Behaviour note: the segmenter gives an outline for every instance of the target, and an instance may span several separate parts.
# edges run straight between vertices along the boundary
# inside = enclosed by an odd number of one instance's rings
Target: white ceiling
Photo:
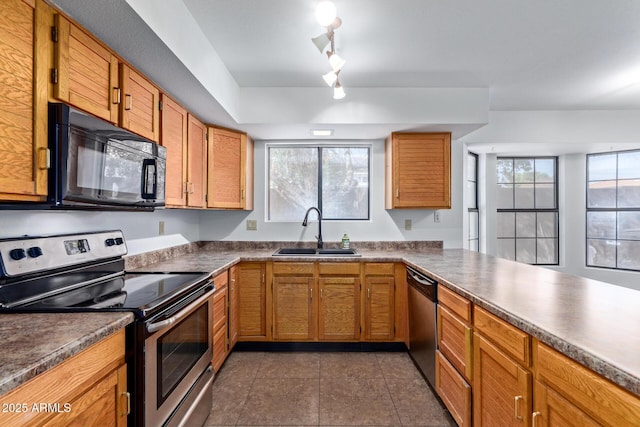
[[[93,1],[52,0],[66,12],[104,40],[129,61],[151,77],[205,121],[246,130],[259,139],[308,139],[310,127],[336,128],[336,138],[381,137],[393,130],[424,130],[448,128],[462,136],[487,124],[489,112],[528,110],[640,110],[640,0],[334,0],[343,24],[336,32],[336,51],[348,61],[339,75],[348,97],[334,102],[320,75],[328,71],[327,62],[309,40],[324,31],[314,19],[315,0],[111,0]],[[170,39],[188,44],[190,40],[178,40],[200,34],[208,39],[209,46],[197,45],[205,58],[217,54],[233,82],[226,85],[237,92],[238,101],[228,102]],[[460,98],[451,102],[451,113],[443,118],[424,112],[433,108],[433,88],[459,90]],[[160,26],[154,12],[169,7],[186,11],[198,29],[190,25]],[[384,109],[402,110],[407,87],[423,98],[407,109],[407,120],[390,115],[385,121]],[[470,99],[477,100],[478,89],[486,89],[486,101],[464,117],[457,117],[453,111]],[[371,111],[381,112],[377,123],[370,123],[361,117]],[[290,110],[309,114],[284,114],[281,105],[295,101]],[[281,96],[278,87],[288,94],[296,92],[296,96]],[[150,8],[141,18],[141,5]],[[269,105],[268,97],[278,98]]]

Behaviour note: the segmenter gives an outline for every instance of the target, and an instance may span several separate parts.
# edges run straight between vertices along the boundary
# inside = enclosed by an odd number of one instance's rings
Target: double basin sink
[[[362,256],[354,249],[330,248],[325,249],[303,248],[281,248],[274,252],[272,256],[341,256],[346,256],[357,257]]]

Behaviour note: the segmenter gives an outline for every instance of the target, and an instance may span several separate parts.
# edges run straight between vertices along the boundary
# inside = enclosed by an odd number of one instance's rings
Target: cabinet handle
[[[367,298],[370,299],[370,288],[367,288]]]
[[[310,288],[310,299],[313,300],[313,288]]]
[[[241,191],[241,199],[244,200],[245,198],[245,191],[243,188]]]
[[[538,426],[538,422],[537,421],[541,416],[542,415],[541,412],[537,411],[532,414],[532,427],[536,427]]]
[[[323,290],[321,287],[320,292],[320,297],[322,300],[323,296]]]
[[[114,87],[113,90],[113,104],[120,104],[121,100],[121,92],[119,87]]]
[[[399,198],[399,188],[396,188],[396,198]]]
[[[124,395],[126,398],[126,407],[127,409],[126,414],[122,414],[125,415],[129,415],[131,412],[131,394],[128,392],[123,392],[122,395]]]
[[[523,398],[523,396],[515,396],[514,399],[514,417],[519,420],[521,420],[523,419],[521,415],[520,414],[519,408],[520,406],[520,402]]]
[[[125,96],[126,102],[125,106],[125,110],[132,110],[132,95],[130,94],[126,94]]]

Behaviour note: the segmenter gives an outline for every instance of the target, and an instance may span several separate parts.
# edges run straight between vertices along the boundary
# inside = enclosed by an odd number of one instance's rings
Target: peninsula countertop
[[[358,249],[362,257],[300,256],[272,256],[274,249],[214,250],[204,248],[144,266],[140,271],[201,271],[219,273],[241,261],[254,261],[393,262],[402,262],[417,269],[439,281],[445,286],[591,369],[636,395],[640,394],[640,291],[562,273],[546,268],[519,263],[462,249],[378,250]]]

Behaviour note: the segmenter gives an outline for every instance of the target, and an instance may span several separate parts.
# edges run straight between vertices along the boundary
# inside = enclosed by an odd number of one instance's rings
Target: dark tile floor
[[[400,352],[351,353],[347,352],[326,353],[302,352],[281,353],[245,352],[233,352],[218,374],[213,386],[213,408],[205,426],[418,426],[449,427],[455,424],[413,364],[408,354]]]

